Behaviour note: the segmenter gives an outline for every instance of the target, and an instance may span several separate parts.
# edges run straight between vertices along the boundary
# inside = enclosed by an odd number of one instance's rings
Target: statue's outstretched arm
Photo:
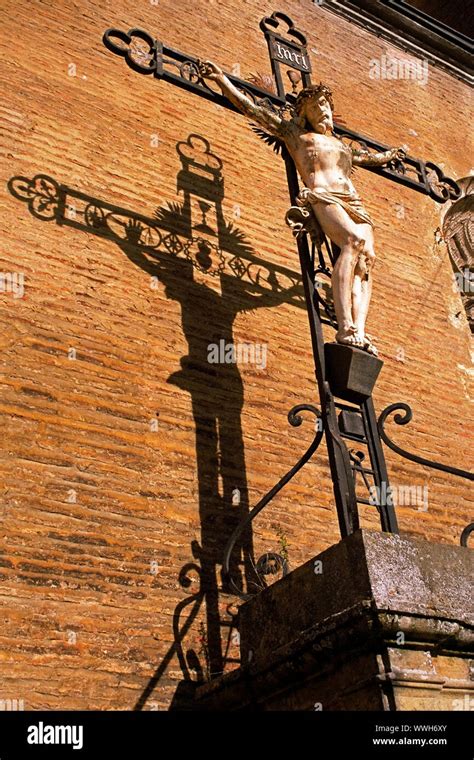
[[[199,70],[201,75],[205,78],[216,82],[224,94],[234,106],[240,110],[243,114],[257,122],[268,131],[276,135],[280,135],[283,123],[282,119],[276,114],[269,109],[257,105],[234,85],[217,65],[211,61],[199,62]]]
[[[352,163],[356,166],[383,166],[396,159],[401,160],[405,158],[408,149],[406,145],[400,147],[391,149],[383,152],[375,153],[371,153],[370,151],[351,148],[352,152]]]

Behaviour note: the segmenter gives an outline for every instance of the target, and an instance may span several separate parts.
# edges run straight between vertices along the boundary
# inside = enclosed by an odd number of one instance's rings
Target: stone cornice
[[[324,0],[322,4],[316,3],[322,9],[338,14],[370,32],[412,55],[425,60],[430,64],[446,71],[454,77],[473,84],[472,55],[462,46],[436,32],[436,26],[441,30],[444,25],[434,23],[432,28],[428,28],[393,7],[384,5],[379,2],[360,0],[356,3],[349,0]],[[453,38],[457,37],[461,39],[462,35],[453,34]]]

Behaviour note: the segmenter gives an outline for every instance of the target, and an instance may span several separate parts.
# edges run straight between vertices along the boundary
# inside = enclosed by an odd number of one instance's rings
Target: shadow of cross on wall
[[[169,662],[176,654],[185,680],[191,680],[191,669],[210,678],[222,673],[229,644],[223,646],[221,627],[231,625],[221,620],[219,596],[227,588],[218,573],[229,536],[249,510],[241,415],[243,404],[243,383],[236,361],[209,362],[209,345],[233,345],[233,323],[239,312],[286,303],[306,309],[300,274],[287,268],[263,261],[254,251],[243,232],[223,214],[224,185],[221,160],[211,152],[209,142],[195,133],[176,145],[182,166],[177,176],[177,190],[182,199],[158,208],[153,218],[122,208],[73,189],[42,173],[32,178],[14,177],[8,182],[10,191],[16,198],[26,202],[32,215],[41,221],[49,221],[112,240],[134,264],[144,270],[152,278],[164,284],[166,296],[179,302],[182,310],[182,328],[188,344],[188,354],[181,359],[181,368],[170,376],[166,381],[190,392],[194,419],[201,533],[201,543],[193,542],[192,555],[200,564],[189,563],[180,573],[181,586],[188,588],[187,570],[194,568],[200,576],[200,591],[178,605],[174,623],[175,640],[137,705],[140,710]],[[260,585],[262,579],[256,575],[250,526],[236,546],[231,565],[233,582],[250,591]],[[204,600],[205,604],[206,634],[206,663],[199,665],[193,648],[185,653],[182,640]],[[180,624],[180,613],[190,604],[188,623]],[[219,479],[222,484],[222,496],[219,492]]]

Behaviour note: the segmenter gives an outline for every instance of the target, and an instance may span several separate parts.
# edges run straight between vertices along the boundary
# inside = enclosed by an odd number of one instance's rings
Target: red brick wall
[[[74,227],[36,218],[6,187],[11,177],[45,174],[82,193],[151,217],[157,207],[183,200],[175,190],[181,164],[175,144],[199,132],[223,162],[223,216],[240,228],[258,261],[299,272],[294,244],[283,219],[288,203],[283,164],[251,131],[244,118],[164,82],[136,74],[101,44],[106,27],[141,27],[174,48],[216,60],[227,70],[240,63],[243,78],[256,71],[268,72],[266,47],[257,22],[276,8],[270,2],[180,2],[134,2],[17,1],[4,3],[1,13],[6,45],[0,76],[8,96],[2,100],[2,226],[1,271],[24,273],[24,297],[0,293],[3,433],[2,560],[1,699],[24,699],[25,709],[132,709],[141,698],[148,708],[167,709],[188,666],[206,668],[206,648],[213,673],[222,670],[232,596],[220,593],[222,551],[235,522],[290,468],[311,439],[312,421],[295,430],[287,425],[286,413],[295,402],[317,402],[305,310],[271,293],[245,287],[227,271],[222,280],[193,271],[184,256],[148,256]],[[456,292],[445,248],[433,246],[442,208],[426,197],[359,168],[354,179],[376,223],[378,259],[369,331],[377,336],[385,366],[375,392],[376,409],[402,399],[415,410],[411,426],[393,432],[402,445],[422,455],[467,467],[469,444],[469,333]],[[467,86],[432,67],[427,84],[369,79],[370,60],[398,50],[307,0],[280,6],[308,34],[315,79],[332,84],[337,111],[352,128],[392,145],[408,143],[412,154],[438,163],[450,177],[469,173]],[[324,448],[254,523],[254,554],[279,549],[278,530],[283,531],[293,568],[338,540],[338,530]],[[398,513],[402,534],[455,544],[470,515],[466,483],[401,459],[387,451],[392,483],[429,485],[429,510],[400,506]],[[219,366],[213,375],[205,361],[207,343],[220,338],[268,345],[267,367],[260,370],[250,364]],[[365,509],[362,524],[378,529],[374,509]],[[240,490],[241,505],[231,504],[235,488]],[[227,658],[239,654],[234,641]],[[157,682],[144,693],[155,671]]]

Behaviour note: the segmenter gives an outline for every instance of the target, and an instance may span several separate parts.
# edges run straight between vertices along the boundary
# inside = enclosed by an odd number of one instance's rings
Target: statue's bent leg
[[[327,204],[318,202],[312,204],[313,211],[324,233],[336,245],[340,248],[340,253],[334,265],[332,277],[332,289],[338,329],[335,339],[339,342],[364,348],[365,342],[363,333],[359,334],[353,311],[353,301],[354,273],[360,257],[364,255],[364,250],[368,239],[367,232],[368,224],[356,224],[342,207],[336,204]],[[368,306],[367,295],[370,300],[370,289],[365,285],[364,290],[360,287],[358,306],[358,314],[363,314],[364,307],[366,317]]]

